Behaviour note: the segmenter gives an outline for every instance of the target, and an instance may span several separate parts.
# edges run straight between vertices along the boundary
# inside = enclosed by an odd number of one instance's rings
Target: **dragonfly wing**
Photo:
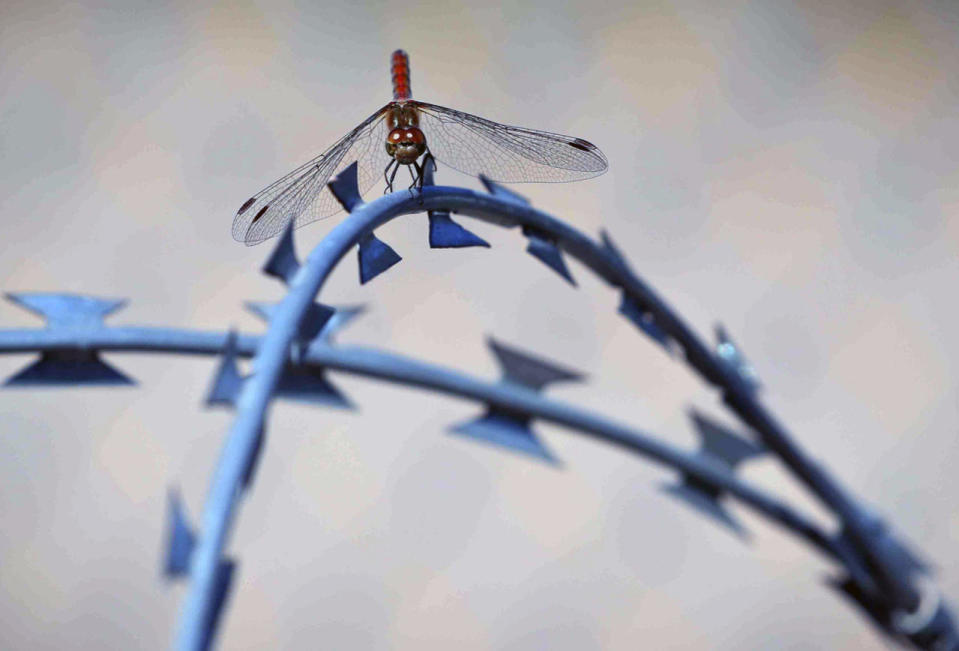
[[[599,149],[585,140],[559,134],[500,124],[480,117],[436,105],[416,101],[412,103],[420,110],[420,126],[426,137],[429,150],[439,161],[467,174],[476,175],[482,174],[495,181],[508,182],[565,182],[590,178],[602,174],[608,167],[607,159]]]
[[[294,219],[296,228],[339,212],[342,208],[326,185],[332,176],[355,161],[358,161],[358,184],[361,193],[369,189],[381,175],[390,157],[385,152],[387,104],[317,157],[299,167],[250,198],[240,207],[233,221],[232,234],[235,240],[251,245],[259,243],[278,234]]]

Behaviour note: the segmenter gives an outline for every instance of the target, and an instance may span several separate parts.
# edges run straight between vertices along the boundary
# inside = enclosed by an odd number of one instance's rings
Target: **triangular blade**
[[[301,321],[297,336],[300,341],[310,341],[316,337],[334,315],[336,310],[329,306],[314,302],[307,309]],[[247,309],[269,324],[277,307],[277,303],[257,302],[246,302]]]
[[[527,198],[493,181],[484,175],[480,174],[479,178],[489,193],[497,197],[518,203],[527,205],[530,203]]]
[[[487,341],[489,347],[495,355],[503,373],[503,380],[516,383],[538,391],[550,383],[564,381],[580,381],[584,378],[583,374],[566,368],[506,345],[490,337]]]
[[[23,386],[62,386],[79,385],[102,386],[135,385],[134,381],[101,359],[96,351],[44,351],[38,360],[6,380],[5,385],[10,387]]]
[[[659,327],[651,313],[642,309],[632,297],[623,292],[618,312],[627,318],[637,327],[659,344],[672,356],[672,341],[667,333]]]
[[[327,380],[322,369],[318,369],[301,366],[287,366],[281,377],[277,388],[276,395],[285,399],[347,409],[353,409],[354,405],[336,388]]]
[[[452,220],[448,212],[429,211],[428,215],[429,219],[429,243],[431,248],[460,248],[478,246],[490,248],[490,244]]]
[[[237,335],[232,330],[228,335],[221,360],[206,398],[205,403],[210,406],[220,405],[231,406],[235,405],[243,384],[244,379],[240,374],[237,364],[237,349],[236,345]]]
[[[314,302],[307,309],[301,319],[298,330],[298,338],[304,341],[311,341],[321,332],[326,324],[334,315],[335,309],[329,306]]]
[[[330,319],[325,323],[322,329],[314,341],[320,341],[326,343],[330,343],[337,334],[367,309],[362,305],[353,305],[334,308],[334,312]]]
[[[353,212],[357,207],[363,203],[358,187],[357,174],[357,162],[354,162],[344,169],[333,179],[328,184],[329,189],[335,197],[347,212]]]
[[[171,490],[168,497],[168,519],[167,547],[164,568],[164,575],[169,578],[175,578],[188,574],[191,556],[196,542],[196,535],[189,524],[178,491]]]
[[[276,244],[271,254],[263,268],[263,272],[279,279],[289,285],[299,269],[300,264],[296,257],[293,232],[295,227],[295,220],[290,220]]]
[[[360,241],[358,255],[361,284],[365,284],[403,259],[393,249],[370,233]]]
[[[81,295],[58,293],[7,293],[7,299],[44,318],[49,327],[56,328],[62,327],[81,328],[97,327],[101,325],[105,317],[126,304],[126,299],[105,299]]]
[[[625,271],[631,271],[627,261],[606,230],[601,230],[600,235],[602,246],[603,249],[612,260]]]
[[[701,513],[728,528],[742,538],[747,537],[744,528],[718,503],[718,491],[713,487],[691,477],[685,477],[680,484],[663,484],[662,490],[672,496],[681,500]]]
[[[491,408],[486,414],[474,420],[457,425],[451,429],[452,433],[467,436],[523,453],[553,465],[559,465],[558,461],[542,444],[534,433],[530,430],[527,420],[523,417],[510,414]]]
[[[576,286],[575,281],[571,275],[565,263],[560,250],[555,244],[534,230],[524,226],[523,231],[528,240],[527,252],[541,261],[570,283],[571,285]]]
[[[718,423],[695,410],[691,410],[689,415],[702,442],[701,453],[731,469],[746,459],[763,454],[766,450],[736,434]]]
[[[236,567],[236,561],[228,559],[220,562],[217,568],[213,586],[213,590],[204,619],[204,635],[199,649],[205,651],[211,648],[216,635],[224,605],[229,594]]]
[[[263,302],[249,301],[245,303],[245,307],[252,313],[268,324],[271,320],[277,305],[276,303],[268,302]]]

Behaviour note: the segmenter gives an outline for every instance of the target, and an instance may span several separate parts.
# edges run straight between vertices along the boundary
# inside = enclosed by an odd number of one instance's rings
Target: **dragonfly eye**
[[[418,127],[400,127],[391,130],[387,137],[386,144],[386,152],[400,163],[406,165],[411,164],[426,151],[426,137]]]

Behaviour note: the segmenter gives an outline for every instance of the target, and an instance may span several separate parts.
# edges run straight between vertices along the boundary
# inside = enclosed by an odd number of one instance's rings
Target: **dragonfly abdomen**
[[[392,63],[391,67],[393,88],[393,97],[394,101],[404,101],[411,99],[411,93],[409,63],[408,57],[405,51],[401,50],[395,50],[392,55]]]

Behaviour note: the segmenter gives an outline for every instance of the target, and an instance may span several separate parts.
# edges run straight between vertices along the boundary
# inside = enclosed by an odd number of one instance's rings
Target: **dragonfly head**
[[[410,165],[426,152],[426,137],[418,127],[412,126],[396,127],[389,133],[385,144],[387,153],[401,164]]]

